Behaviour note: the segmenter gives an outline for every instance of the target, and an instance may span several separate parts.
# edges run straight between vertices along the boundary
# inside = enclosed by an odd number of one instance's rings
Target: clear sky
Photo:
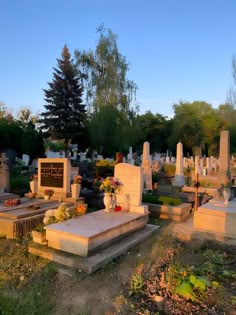
[[[75,49],[84,50],[95,49],[98,39],[96,32],[97,26],[102,23],[114,33],[118,35],[118,46],[120,53],[126,57],[130,67],[127,77],[138,85],[137,99],[141,113],[148,111],[166,116],[173,115],[172,105],[181,100],[191,102],[196,100],[205,101],[217,107],[226,101],[228,90],[234,86],[232,74],[232,57],[236,55],[236,0],[103,0],[0,0],[0,101],[4,102],[9,110],[17,111],[22,107],[30,108],[34,113],[44,111],[44,97],[43,89],[48,87],[47,83],[52,80],[53,67],[57,65],[56,59],[60,58],[63,45],[67,44],[72,55]]]

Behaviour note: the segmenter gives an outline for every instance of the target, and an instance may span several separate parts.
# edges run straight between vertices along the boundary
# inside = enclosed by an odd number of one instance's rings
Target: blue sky
[[[28,107],[35,113],[43,111],[44,99],[43,89],[48,87],[47,83],[52,80],[53,67],[57,65],[56,59],[60,58],[63,45],[67,44],[73,56],[75,49],[84,50],[95,49],[98,38],[96,31],[97,26],[102,23],[118,35],[118,47],[121,54],[125,56],[130,65],[130,69],[127,76],[138,85],[137,99],[141,113],[148,111],[170,117],[173,113],[172,105],[181,100],[191,102],[198,100],[206,101],[216,107],[225,102],[229,88],[234,87],[232,75],[232,57],[236,55],[236,44],[235,40],[236,26],[236,0],[230,0],[82,0],[0,0],[0,36],[1,40],[0,59],[0,101],[4,102],[8,108],[15,112],[24,107]]]

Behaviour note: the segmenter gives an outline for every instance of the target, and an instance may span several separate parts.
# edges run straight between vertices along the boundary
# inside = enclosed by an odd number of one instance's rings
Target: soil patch
[[[54,303],[49,314],[65,315],[84,314],[96,315],[101,314],[107,315],[116,314],[150,314],[169,315],[173,314],[186,315],[192,314],[207,315],[231,315],[236,314],[235,302],[236,290],[236,261],[232,258],[236,257],[236,250],[235,246],[226,245],[202,239],[189,242],[183,242],[172,237],[168,222],[166,221],[161,227],[158,233],[115,260],[112,261],[103,268],[91,275],[87,275],[80,270],[73,270],[29,254],[27,249],[30,240],[26,238],[22,240],[0,240],[0,283],[4,284],[1,290],[5,293],[13,292],[17,299],[25,289],[28,293],[34,284],[41,279],[42,270],[53,266],[56,271],[51,281],[44,282],[51,294],[44,299],[51,299]],[[185,279],[187,273],[203,275],[209,280],[219,283],[218,289],[208,288],[202,293],[194,292],[195,300],[191,300],[175,293],[176,282]]]

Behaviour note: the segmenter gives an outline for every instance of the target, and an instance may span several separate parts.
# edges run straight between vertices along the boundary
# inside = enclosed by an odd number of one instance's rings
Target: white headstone
[[[120,180],[122,184],[120,191],[116,193],[116,200],[118,205],[124,205],[125,200],[125,196],[129,195],[130,208],[129,211],[134,212],[146,212],[148,207],[140,205],[142,201],[143,185],[143,174],[142,167],[138,166],[134,166],[127,163],[119,163],[115,165],[114,176]]]
[[[25,154],[22,155],[22,160],[24,164],[24,166],[28,166],[29,165],[29,161],[30,159],[29,155]]]
[[[174,185],[176,186],[180,186],[184,185],[184,181],[183,164],[183,146],[181,142],[180,141],[177,145],[177,151],[176,164],[175,181]]]

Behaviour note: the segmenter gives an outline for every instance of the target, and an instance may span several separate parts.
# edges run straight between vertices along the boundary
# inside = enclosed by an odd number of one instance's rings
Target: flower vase
[[[44,198],[45,200],[49,200],[50,198],[50,196],[49,195],[45,195]]]
[[[30,189],[33,194],[36,194],[37,192],[37,188],[38,184],[37,186],[37,181],[33,180],[34,181],[30,181]]]
[[[80,194],[81,185],[79,184],[72,184],[71,187],[71,194],[73,199],[78,199]]]
[[[230,198],[231,192],[229,188],[226,188],[223,190],[224,204],[227,204],[225,205],[229,204],[229,200]]]
[[[110,209],[112,202],[112,194],[110,193],[104,193],[104,197],[103,200],[105,208],[104,210],[105,212],[109,212],[111,211],[111,207]]]

